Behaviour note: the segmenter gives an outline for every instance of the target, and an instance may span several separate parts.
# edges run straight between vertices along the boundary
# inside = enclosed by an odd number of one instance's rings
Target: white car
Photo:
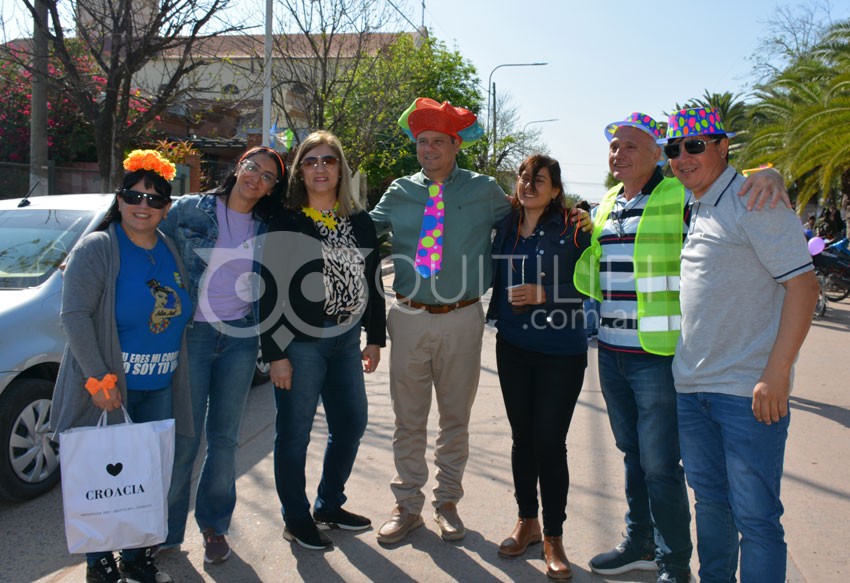
[[[34,498],[51,489],[59,480],[58,444],[50,439],[47,428],[54,385],[65,344],[65,338],[59,322],[63,279],[59,267],[79,240],[98,226],[114,198],[113,194],[34,196],[21,205],[22,199],[0,200],[0,499],[11,501]],[[269,366],[258,357],[253,384],[268,382]]]
[[[49,438],[47,430],[54,383],[65,344],[65,337],[59,325],[59,314],[61,303],[62,277],[59,268],[75,244],[101,221],[115,196],[111,194],[44,196],[0,201],[0,338],[0,498],[7,500],[22,500],[36,497],[53,487],[59,479],[58,445]]]

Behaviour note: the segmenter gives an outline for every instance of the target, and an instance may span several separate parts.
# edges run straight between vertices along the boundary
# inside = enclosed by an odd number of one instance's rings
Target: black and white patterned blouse
[[[331,229],[322,221],[314,221],[320,234],[324,258],[323,276],[325,291],[325,315],[334,316],[352,313],[359,314],[365,310],[366,302],[365,259],[357,245],[351,222],[348,218],[336,216],[336,229]]]

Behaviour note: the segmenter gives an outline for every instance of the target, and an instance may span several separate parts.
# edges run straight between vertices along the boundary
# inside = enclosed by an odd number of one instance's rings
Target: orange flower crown
[[[176,166],[157,151],[153,150],[134,150],[128,154],[123,163],[124,169],[130,172],[134,172],[140,170],[145,170],[152,171],[158,174],[168,181],[173,180],[176,174]]]

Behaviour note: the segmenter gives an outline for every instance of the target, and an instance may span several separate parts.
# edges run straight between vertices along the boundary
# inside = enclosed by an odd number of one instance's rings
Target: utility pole
[[[35,6],[37,15],[33,24],[33,74],[31,80],[31,110],[29,192],[33,195],[48,195],[48,190],[47,95],[47,78],[48,44],[46,32],[47,20],[47,9],[46,0],[35,0]]]
[[[272,0],[266,0],[265,17],[264,62],[263,106],[262,119],[262,145],[267,147],[270,145],[271,123],[271,111],[272,97],[271,93],[272,85],[272,26],[273,4]]]

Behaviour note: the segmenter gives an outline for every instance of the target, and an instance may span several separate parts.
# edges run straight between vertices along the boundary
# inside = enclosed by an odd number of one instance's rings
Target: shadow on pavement
[[[816,401],[796,396],[792,394],[789,399],[791,408],[809,412],[824,418],[838,423],[846,428],[850,428],[850,409]]]

